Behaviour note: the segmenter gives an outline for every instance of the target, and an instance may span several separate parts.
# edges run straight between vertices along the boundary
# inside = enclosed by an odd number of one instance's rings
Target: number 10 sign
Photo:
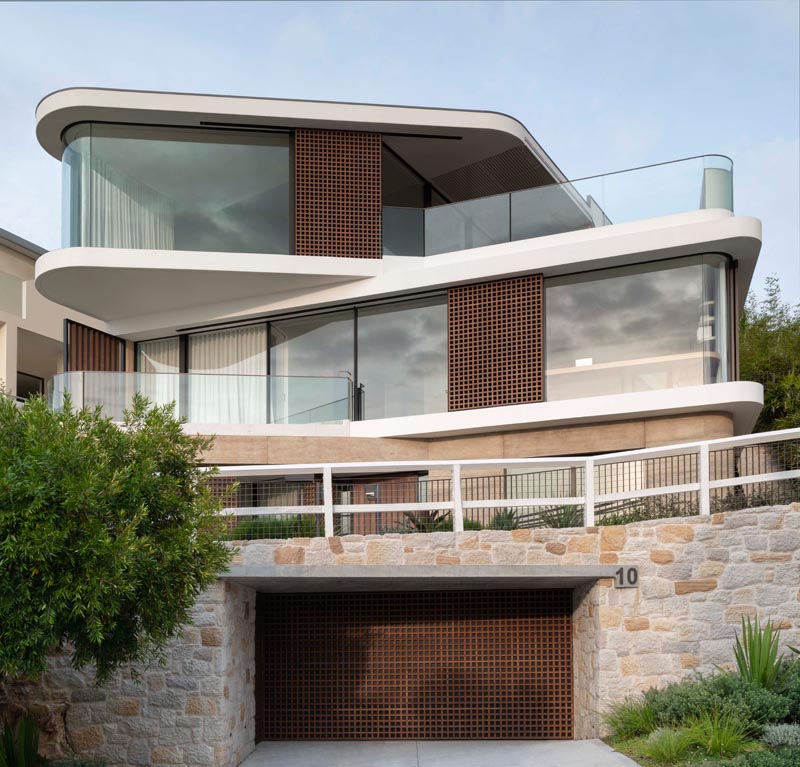
[[[639,579],[637,567],[629,566],[631,567],[621,567],[616,570],[614,576],[614,582],[615,588],[634,588],[638,586]]]

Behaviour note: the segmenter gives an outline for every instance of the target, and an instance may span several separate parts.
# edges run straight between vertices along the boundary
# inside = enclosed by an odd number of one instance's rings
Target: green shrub
[[[737,635],[734,648],[734,656],[740,676],[755,685],[767,689],[772,689],[779,680],[783,667],[782,657],[778,654],[780,635],[780,630],[775,628],[770,619],[762,626],[757,616],[753,621],[747,616],[742,618],[742,627],[741,636]]]
[[[517,516],[515,510],[504,510],[496,512],[489,523],[489,528],[495,530],[512,530],[517,529],[518,525]]]
[[[537,526],[547,528],[565,528],[582,527],[584,524],[584,517],[582,508],[575,505],[564,505],[566,506],[547,507],[540,513]]]
[[[789,700],[779,692],[756,687],[735,674],[720,674],[715,676],[675,683],[661,689],[650,689],[644,695],[645,700],[653,711],[659,727],[679,727],[712,711],[717,711],[735,718],[747,726],[751,733],[758,734],[765,723],[782,721],[789,713]]]
[[[674,683],[660,689],[652,688],[644,693],[644,699],[652,710],[659,726],[668,727],[680,726],[692,719],[700,716],[706,711],[719,706],[720,702],[710,684],[711,679],[702,679]]]
[[[48,762],[48,767],[107,767],[107,763],[102,760],[93,759],[81,757],[76,757],[74,758],[66,758]]]
[[[239,521],[234,529],[224,535],[225,540],[244,540],[281,539],[301,537],[315,537],[323,534],[315,514],[279,516],[266,515]]]
[[[787,700],[789,708],[786,718],[790,721],[800,723],[800,660],[785,660],[783,671],[777,688]]]
[[[723,673],[708,679],[709,686],[720,702],[722,708],[749,724],[752,732],[757,735],[765,724],[784,721],[790,710],[790,700],[780,689],[767,689],[755,685],[738,675]]]
[[[765,726],[762,736],[762,741],[771,748],[776,748],[782,746],[796,746],[800,747],[800,724],[770,724]]]
[[[690,721],[686,730],[686,735],[689,743],[697,746],[711,756],[722,757],[728,757],[735,756],[745,750],[751,743],[747,725],[728,713],[722,714],[717,711],[706,711],[700,716]]]
[[[725,763],[725,767],[766,767],[796,767],[800,762],[800,748],[784,748],[774,751],[761,751],[743,754],[738,757],[731,762]]]
[[[628,697],[616,704],[607,712],[603,716],[603,721],[612,731],[616,739],[625,740],[644,735],[648,735],[657,729],[658,725],[654,710],[644,698],[637,696],[635,697]]]
[[[661,764],[672,765],[683,758],[692,744],[690,739],[683,730],[659,729],[651,733],[644,746],[644,753],[651,759]]]
[[[5,722],[0,743],[0,767],[37,767],[43,762],[38,755],[39,735],[39,728],[30,716],[25,716],[19,720],[14,730],[8,721]]]

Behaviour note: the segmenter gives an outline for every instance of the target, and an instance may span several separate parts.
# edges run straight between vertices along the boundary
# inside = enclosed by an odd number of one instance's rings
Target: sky
[[[800,0],[631,0],[624,2],[565,0],[558,2],[178,2],[0,3],[0,226],[49,249],[60,246],[60,163],[41,150],[33,134],[36,102],[52,91],[72,85],[482,109],[508,113],[521,120],[570,179],[703,154],[720,153],[734,158],[735,212],[762,219],[764,242],[753,285],[758,290],[767,275],[778,274],[785,299],[800,302]]]

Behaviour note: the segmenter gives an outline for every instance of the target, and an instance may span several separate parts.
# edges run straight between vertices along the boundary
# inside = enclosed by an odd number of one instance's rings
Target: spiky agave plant
[[[779,653],[780,630],[775,627],[771,619],[762,626],[757,616],[753,621],[748,617],[742,617],[741,634],[736,636],[734,648],[734,656],[739,675],[754,685],[766,689],[772,689],[780,679],[782,672],[782,657]]]
[[[38,767],[43,763],[38,754],[39,738],[39,729],[32,717],[24,716],[19,721],[14,731],[9,722],[5,722],[0,749],[0,767]]]

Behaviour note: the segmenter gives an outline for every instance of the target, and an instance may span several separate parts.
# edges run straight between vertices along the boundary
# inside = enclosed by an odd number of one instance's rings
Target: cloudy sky
[[[519,3],[353,2],[0,3],[0,147],[0,226],[51,249],[60,244],[60,167],[34,141],[35,104],[50,91],[77,85],[487,109],[510,113],[523,122],[569,177],[576,178],[705,153],[724,153],[734,158],[736,212],[759,217],[764,223],[764,245],[755,281],[757,287],[769,273],[781,276],[785,297],[800,300],[800,46],[799,0],[650,1]]]

